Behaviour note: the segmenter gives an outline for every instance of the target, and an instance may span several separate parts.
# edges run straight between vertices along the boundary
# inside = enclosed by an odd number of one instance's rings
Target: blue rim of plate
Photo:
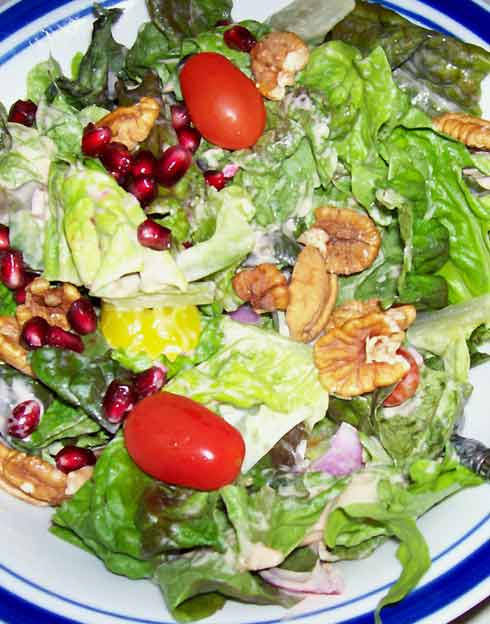
[[[413,591],[400,603],[383,609],[383,624],[413,624],[451,604],[490,578],[490,541],[486,542],[460,562],[425,585]],[[80,624],[81,620],[74,620],[54,613],[25,600],[0,586],[0,616],[6,624]],[[70,4],[71,0],[52,0],[48,3],[44,0],[21,0],[1,12],[2,35],[6,38],[38,19],[55,10]],[[444,0],[423,0],[423,4],[450,18],[466,28],[486,42],[490,43],[488,28],[489,11],[472,0],[466,0],[463,13]],[[92,8],[85,8],[53,23],[32,36],[22,41],[0,57],[0,66],[10,60],[37,40],[75,20],[90,14]],[[93,612],[119,618],[126,621],[142,624],[169,624],[162,621],[137,619],[106,611],[102,611],[70,600],[33,583],[0,564],[0,570],[45,593]],[[412,11],[400,7],[386,0],[374,0],[409,17],[430,28],[443,30],[438,24]],[[435,558],[438,559],[464,541],[490,520],[490,513],[462,537]],[[344,621],[338,624],[372,624],[375,612],[371,611]],[[289,618],[296,621],[342,607],[342,604]],[[349,602],[353,602],[387,589],[387,584]],[[121,0],[106,0],[99,3],[105,6],[121,4]],[[281,619],[256,622],[248,622],[248,624],[278,624]]]

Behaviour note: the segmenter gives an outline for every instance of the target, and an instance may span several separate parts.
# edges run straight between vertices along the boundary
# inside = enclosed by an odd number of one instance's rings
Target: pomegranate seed
[[[223,189],[226,183],[226,179],[222,171],[213,170],[209,170],[204,173],[205,182],[209,185],[213,187],[219,191],[219,190]]]
[[[48,322],[42,317],[38,316],[34,316],[25,322],[22,329],[21,336],[21,343],[28,349],[36,349],[46,345],[49,326]]]
[[[232,23],[231,21],[226,19],[221,19],[223,20],[218,20],[215,25],[215,27],[226,26],[230,25]]]
[[[196,152],[199,146],[201,139],[201,135],[197,129],[193,128],[184,128],[177,131],[177,135],[179,142],[181,146],[187,149],[192,153]]]
[[[95,157],[99,155],[104,147],[111,142],[112,137],[112,133],[109,127],[104,126],[98,127],[91,123],[84,129],[81,143],[82,151],[85,155]]]
[[[14,250],[8,250],[3,253],[0,263],[0,278],[4,285],[13,290],[25,285],[25,274],[24,265],[21,252]]]
[[[108,387],[103,399],[103,409],[107,420],[112,423],[120,423],[124,417],[133,407],[136,401],[135,393],[130,384],[114,379]]]
[[[61,449],[55,456],[56,467],[62,472],[67,473],[80,469],[84,467],[94,465],[96,462],[96,457],[92,450],[71,445],[68,445]]]
[[[67,319],[72,329],[79,334],[84,335],[92,333],[97,329],[97,317],[92,303],[87,298],[80,298],[72,303],[67,313]]]
[[[41,407],[38,401],[30,399],[32,400],[26,400],[16,405],[13,409],[7,423],[7,430],[10,435],[17,438],[24,438],[31,434],[35,430],[39,423],[41,414]]]
[[[10,246],[9,233],[9,229],[6,225],[0,224],[0,251],[7,250]]]
[[[175,145],[166,149],[158,160],[156,166],[155,175],[158,182],[165,187],[170,187],[176,184],[185,174],[191,165],[192,159],[192,155],[190,151],[179,145]]]
[[[21,124],[25,126],[32,127],[34,123],[37,110],[36,104],[30,100],[18,100],[11,106],[8,117],[8,121]]]
[[[189,113],[187,109],[184,105],[179,104],[171,106],[171,112],[172,122],[173,128],[177,131],[187,127],[190,125],[190,117]]]
[[[239,25],[235,25],[224,32],[224,40],[227,46],[232,49],[244,52],[250,52],[252,48],[256,45],[257,41],[254,35],[246,28]]]
[[[60,327],[56,326],[49,326],[46,335],[46,344],[52,347],[71,350],[80,353],[82,353],[84,349],[84,345],[80,337],[73,333],[64,330]]]
[[[131,175],[135,178],[141,176],[154,176],[156,161],[156,159],[152,153],[148,150],[141,150],[133,157],[133,161],[130,170]]]
[[[107,170],[108,171],[117,178],[116,176],[125,176],[129,173],[132,163],[132,157],[130,152],[124,144],[117,142],[110,142],[103,147],[99,156],[102,163]]]
[[[184,241],[182,244],[185,249],[187,249],[193,247],[193,243],[190,241]]]
[[[134,379],[134,387],[138,400],[156,393],[161,389],[166,381],[166,373],[164,369],[158,366],[154,366],[136,375]]]
[[[170,248],[171,242],[171,231],[151,219],[146,219],[137,227],[137,235],[139,243],[143,246],[156,250],[165,250]]]
[[[129,183],[127,190],[137,198],[141,205],[144,207],[150,204],[156,197],[158,193],[158,190],[156,182],[154,178],[144,175],[136,177]]]

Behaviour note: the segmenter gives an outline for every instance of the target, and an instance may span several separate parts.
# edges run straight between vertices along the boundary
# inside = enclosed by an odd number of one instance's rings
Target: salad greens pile
[[[41,423],[27,438],[15,438],[0,419],[0,433],[11,446],[51,461],[67,444],[98,451],[92,479],[54,512],[52,533],[98,556],[110,571],[134,579],[150,579],[160,587],[171,616],[182,623],[210,616],[230,600],[288,607],[310,593],[339,593],[343,586],[334,561],[365,558],[390,537],[397,540],[402,573],[377,608],[397,602],[413,589],[432,562],[416,519],[449,495],[482,481],[460,464],[450,441],[471,392],[469,368],[487,359],[478,347],[490,337],[490,195],[482,182],[490,173],[490,153],[473,151],[434,130],[431,115],[452,109],[479,114],[480,81],[490,72],[489,52],[417,26],[379,5],[358,2],[333,18],[328,11],[319,19],[316,1],[296,3],[264,24],[250,20],[240,23],[258,39],[277,28],[294,30],[296,18],[310,46],[309,60],[282,101],[266,101],[266,130],[253,147],[230,151],[202,140],[188,173],[171,188],[160,187],[158,197],[145,209],[99,162],[80,151],[84,128],[118,106],[130,105],[144,96],[157,97],[162,110],[142,148],[157,154],[176,142],[170,107],[182,99],[178,77],[183,59],[198,52],[218,52],[252,77],[250,54],[227,46],[223,37],[232,9],[232,0],[147,0],[151,21],[142,25],[130,49],[115,41],[112,30],[123,10],[95,5],[92,40],[86,52],[75,55],[69,77],[52,57],[30,70],[25,95],[37,104],[36,124],[30,127],[8,121],[4,108],[0,112],[0,222],[9,227],[11,245],[22,252],[26,265],[52,282],[72,283],[103,309],[137,310],[167,306],[199,306],[200,339],[192,351],[155,359],[167,373],[166,391],[186,396],[214,411],[242,434],[246,450],[241,472],[235,482],[213,491],[192,490],[158,481],[141,470],[127,453],[121,428],[104,417],[102,398],[111,381],[125,379],[155,363],[140,349],[112,349],[100,331],[85,337],[83,354],[46,346],[30,352],[33,379],[6,364],[0,366],[0,413],[5,414],[28,396],[43,405]],[[414,396],[398,407],[383,406],[393,386],[350,399],[328,394],[319,381],[310,346],[290,339],[283,313],[263,314],[250,325],[233,319],[242,304],[231,283],[238,269],[271,262],[289,276],[302,248],[296,239],[313,224],[315,208],[326,205],[358,210],[372,219],[381,235],[381,249],[374,263],[362,272],[341,278],[337,303],[377,299],[382,307],[412,303],[421,314],[407,333],[406,346],[418,349],[420,384]],[[172,248],[159,252],[139,244],[135,231],[149,215],[172,232]],[[228,184],[219,191],[205,183],[202,170],[232,170]],[[16,314],[13,293],[0,283],[0,314],[6,318]]]

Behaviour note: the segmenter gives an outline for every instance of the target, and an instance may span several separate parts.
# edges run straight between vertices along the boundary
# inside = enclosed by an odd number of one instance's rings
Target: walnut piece
[[[130,150],[134,150],[138,145],[147,138],[160,113],[160,106],[157,99],[150,97],[142,97],[137,104],[129,107],[119,107],[98,121],[96,125],[109,127],[112,134],[112,140],[118,142],[123,143]]]
[[[287,281],[284,276],[275,265],[268,263],[258,264],[255,268],[246,269],[235,275],[232,281],[232,285],[237,295],[244,301],[250,303],[256,312],[271,312],[277,310],[285,310],[289,301],[289,295]]]
[[[292,338],[305,343],[309,342],[318,336],[325,326],[335,303],[338,292],[338,281],[337,276],[326,271],[325,260],[316,247],[306,246],[298,256],[293,272],[289,289],[290,299],[286,312],[286,319]]]
[[[33,376],[33,372],[29,363],[28,356],[28,352],[20,343],[21,326],[15,317],[4,316],[0,316],[0,359],[13,367],[30,376]]]
[[[367,313],[361,316],[356,316],[328,330],[317,342],[314,347],[314,360],[319,372],[320,383],[328,391],[345,398],[349,398],[371,392],[380,387],[385,387],[399,382],[409,368],[409,364],[397,351],[404,339],[404,331],[415,318],[415,308],[409,305],[392,308],[386,312],[370,310],[374,303],[370,302],[365,308]],[[359,310],[350,302],[354,315]],[[336,322],[342,321],[338,314]]]
[[[251,63],[253,73],[256,79],[257,87],[263,96],[272,100],[281,100],[285,95],[287,86],[294,84],[296,73],[306,66],[309,56],[309,50],[304,41],[297,34],[290,32],[273,32],[261,39],[251,50]]]
[[[71,284],[65,283],[60,286],[51,286],[48,280],[40,277],[33,280],[26,288],[26,299],[25,304],[17,306],[16,313],[16,318],[21,326],[28,320],[35,316],[39,316],[45,319],[49,324],[58,326],[66,330],[70,330],[70,325],[67,319],[66,315],[72,303],[80,298],[80,294],[77,288]]]
[[[368,216],[351,209],[328,206],[324,206],[316,209],[315,213],[316,221],[312,229],[322,229],[327,235],[325,243],[326,249],[325,258],[327,271],[339,275],[350,275],[361,271],[369,267],[374,261],[378,254],[381,242],[380,234],[375,224]],[[313,236],[311,231],[306,236]],[[322,243],[320,251],[324,248]],[[315,238],[319,237],[314,233]]]
[[[448,135],[470,147],[481,149],[490,149],[490,121],[486,120],[463,113],[453,112],[449,112],[433,119],[434,127],[441,132]]]
[[[67,475],[41,458],[34,456],[30,456],[23,452],[9,448],[0,442],[0,487],[18,498],[36,505],[59,505],[66,497]]]

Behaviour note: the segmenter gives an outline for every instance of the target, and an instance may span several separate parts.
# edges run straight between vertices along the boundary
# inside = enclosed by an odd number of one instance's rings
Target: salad
[[[490,123],[480,118],[481,81],[490,73],[490,52],[414,24],[380,5],[362,2],[295,2],[266,21],[233,22],[231,0],[146,0],[149,16],[129,49],[117,41],[112,31],[123,10],[95,5],[91,45],[73,58],[69,76],[52,56],[33,67],[27,77],[25,98],[0,111],[0,488],[30,504],[53,505],[51,532],[98,557],[112,573],[156,583],[173,618],[185,622],[211,616],[229,600],[291,607],[308,596],[341,594],[349,580],[340,574],[338,561],[366,558],[387,540],[395,539],[402,573],[375,610],[378,623],[384,606],[401,601],[421,580],[432,560],[416,519],[448,496],[483,481],[462,462],[453,441],[470,394],[469,369],[489,359],[480,348],[490,337]]]

